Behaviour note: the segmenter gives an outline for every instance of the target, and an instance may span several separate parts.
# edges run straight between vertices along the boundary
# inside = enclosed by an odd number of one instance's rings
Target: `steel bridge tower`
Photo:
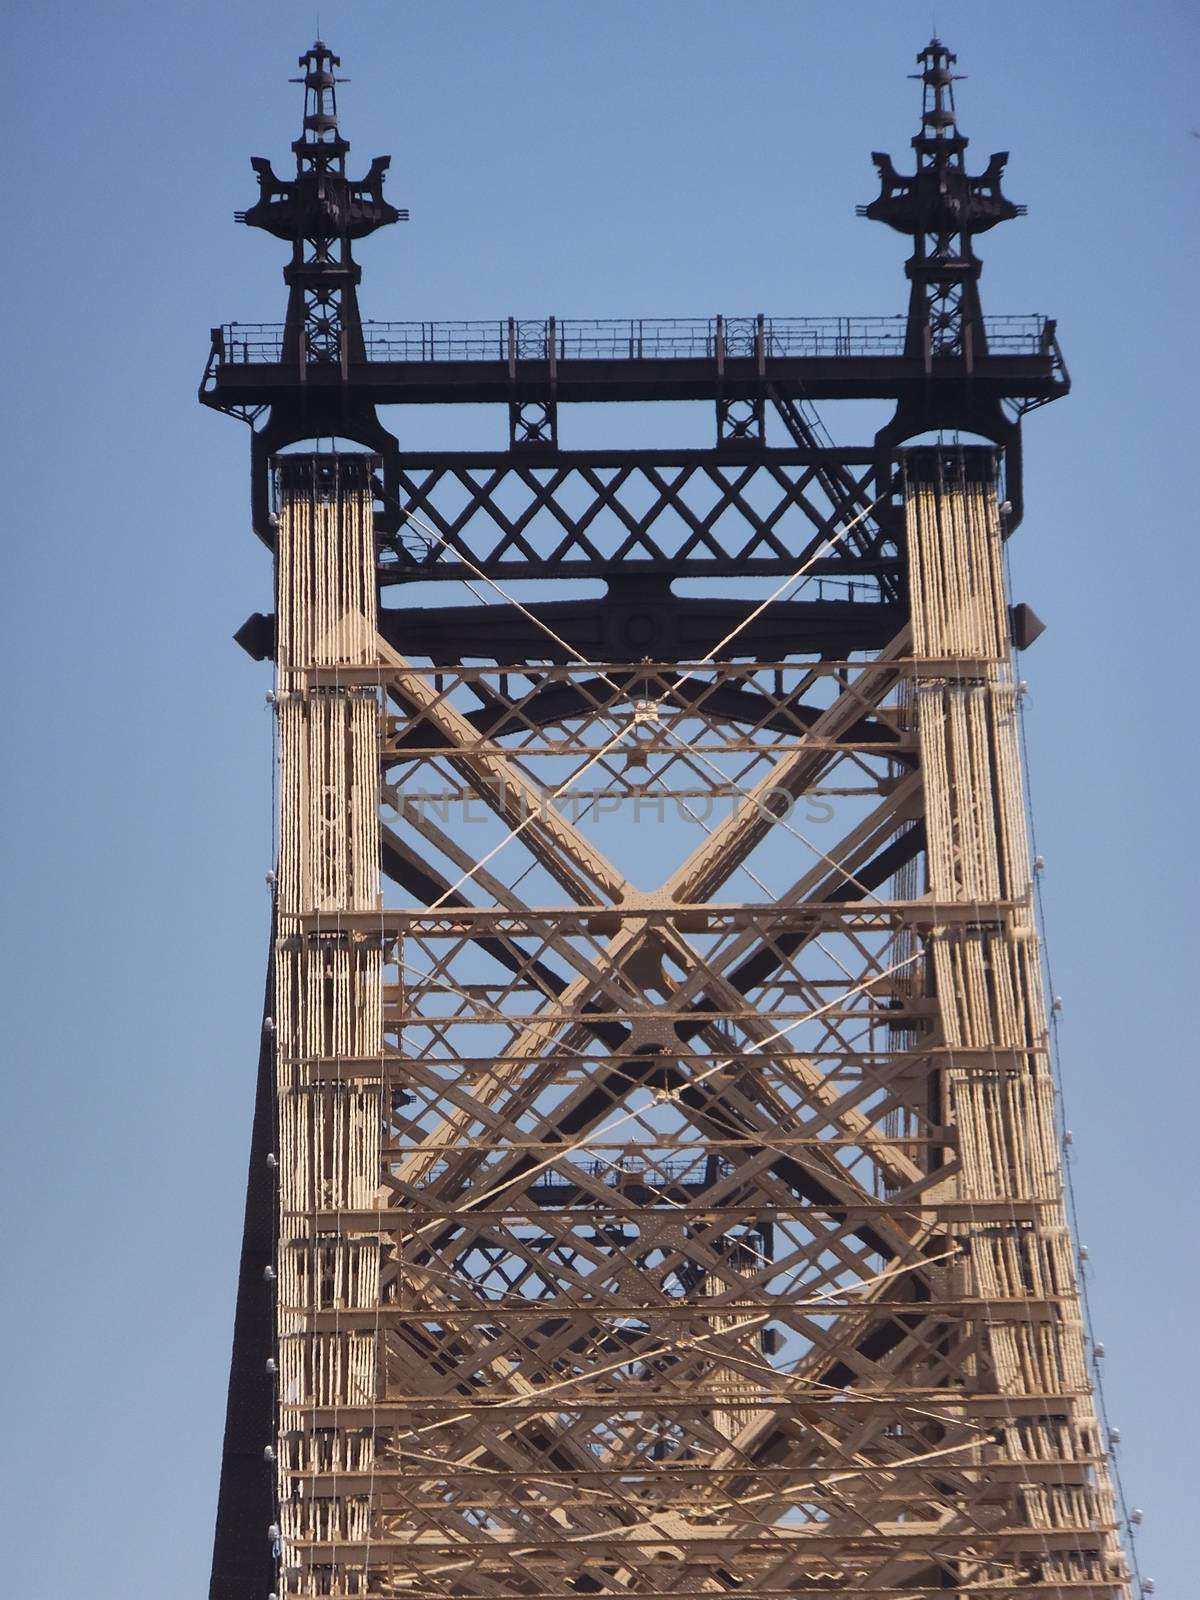
[[[275,614],[250,618],[238,639],[277,668],[279,855],[211,1594],[214,1600],[300,1597],[844,1596],[1114,1599],[1129,1593],[1067,1222],[1021,776],[1012,652],[1033,629],[1006,593],[1002,549],[1021,517],[1020,418],[1068,388],[1052,321],[982,315],[975,236],[1020,211],[1002,195],[1003,155],[972,176],[953,108],[953,55],[935,40],[920,55],[923,104],[911,175],[876,154],[882,191],[864,213],[912,237],[909,311],[899,318],[364,323],[352,245],[402,215],[383,199],[384,159],[353,181],[335,107],[337,58],[319,41],[302,58],[305,116],[288,179],[256,159],[261,196],[239,219],[290,244],[286,323],[216,328],[200,399],[251,422],[253,526],[274,553]],[[578,402],[691,401],[702,432],[688,449],[574,447],[565,414]],[[409,451],[382,426],[376,407],[470,402],[500,411],[495,449]],[[813,402],[886,400],[893,420],[860,446],[831,443]]]

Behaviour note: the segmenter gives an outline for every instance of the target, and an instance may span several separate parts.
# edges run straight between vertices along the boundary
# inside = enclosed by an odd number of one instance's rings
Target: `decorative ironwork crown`
[[[963,156],[969,141],[958,129],[953,89],[957,57],[935,37],[917,57],[923,89],[921,128],[912,141],[917,163],[911,176],[897,173],[889,154],[872,152],[882,191],[874,202],[858,208],[858,214],[914,237],[914,251],[905,269],[912,284],[906,354],[926,358],[958,357],[969,367],[987,351],[977,285],[982,267],[972,248],[973,236],[1026,211],[1003,196],[1001,185],[1008,152],[992,153],[986,168],[976,176],[967,173]]]
[[[290,297],[284,336],[284,360],[302,365],[341,366],[345,374],[350,363],[366,359],[356,293],[362,270],[353,259],[351,243],[409,215],[384,201],[382,188],[391,157],[375,157],[364,179],[348,180],[345,161],[349,146],[338,127],[336,72],[341,60],[319,39],[299,60],[304,76],[290,81],[304,84],[305,106],[301,136],[292,144],[297,170],[293,180],[278,179],[269,160],[257,156],[250,161],[260,184],[260,199],[251,210],[235,214],[238,220],[292,243],[292,257],[284,273]]]

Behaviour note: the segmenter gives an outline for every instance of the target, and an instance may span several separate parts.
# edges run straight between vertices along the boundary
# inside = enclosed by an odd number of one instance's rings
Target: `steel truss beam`
[[[814,577],[858,581],[859,598],[893,597],[899,564],[896,545],[868,515],[874,499],[874,457],[863,451],[770,447],[761,441],[750,454],[724,451],[554,452],[545,456],[486,453],[405,455],[386,494],[399,529],[385,541],[381,582],[460,578],[481,572],[493,577],[603,578],[621,584],[632,602],[635,584],[656,578],[663,596],[669,580],[697,576],[784,575],[803,563]]]

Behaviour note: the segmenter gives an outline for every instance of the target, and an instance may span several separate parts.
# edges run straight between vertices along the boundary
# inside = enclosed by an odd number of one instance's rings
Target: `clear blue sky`
[[[207,1579],[267,928],[270,732],[264,675],[228,639],[249,611],[269,608],[269,560],[249,531],[245,432],[194,404],[211,323],[282,317],[279,247],[231,222],[256,193],[247,157],[270,154],[282,172],[299,117],[294,60],[314,35],[315,5],[40,0],[7,13],[8,238],[4,636],[11,662],[4,797],[7,1078],[4,1591],[28,1600],[202,1595]],[[1161,1598],[1195,1593],[1196,1235],[1195,900],[1196,191],[1200,162],[1196,11],[1182,2],[942,3],[936,25],[960,58],[959,111],[975,157],[1010,148],[1008,190],[1030,215],[984,240],[986,309],[1057,314],[1076,392],[1028,424],[1028,516],[1013,549],[1017,591],[1050,626],[1025,661],[1037,812],[1085,1243],[1127,1491],[1147,1511],[1139,1548]],[[903,241],[852,213],[875,192],[870,150],[904,153],[916,125],[916,86],[904,79],[933,22],[928,0],[437,0],[321,0],[321,27],[352,77],[341,104],[356,163],[391,151],[389,194],[414,220],[365,245],[364,311],[378,317],[890,313],[904,308]]]

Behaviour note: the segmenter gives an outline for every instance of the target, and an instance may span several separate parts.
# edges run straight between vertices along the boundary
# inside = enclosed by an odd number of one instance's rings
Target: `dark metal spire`
[[[384,481],[394,486],[397,443],[379,421],[373,399],[359,381],[368,359],[357,295],[362,270],[353,258],[352,243],[409,216],[383,199],[383,184],[391,157],[375,157],[363,179],[348,179],[345,169],[349,144],[339,129],[337,99],[339,58],[319,39],[298,59],[303,75],[291,81],[304,85],[304,114],[300,137],[291,144],[297,166],[293,179],[279,179],[267,158],[251,158],[261,189],[256,206],[234,217],[291,244],[291,257],[283,273],[289,292],[286,320],[274,354],[280,381],[269,395],[260,391],[227,409],[253,424],[251,455],[253,524],[262,539],[271,541],[270,482],[272,456],[290,444],[321,438],[348,438],[381,456]],[[213,333],[215,359],[228,356],[223,329]],[[381,512],[380,527],[390,526],[391,513]]]
[[[970,372],[987,350],[978,289],[981,265],[972,248],[973,236],[1026,211],[1004,197],[1000,187],[1008,152],[994,153],[983,173],[968,175],[963,157],[969,140],[958,130],[954,98],[956,56],[935,37],[917,57],[923,89],[921,129],[911,142],[916,155],[916,171],[908,176],[896,173],[890,156],[876,151],[871,155],[881,179],[881,196],[857,212],[914,237],[914,251],[905,269],[912,284],[905,354],[923,359],[928,372],[935,361],[950,359]]]
[[[408,216],[383,200],[382,188],[390,157],[375,157],[365,179],[347,180],[345,158],[350,147],[338,128],[336,72],[341,60],[319,39],[298,61],[305,75],[292,81],[304,84],[305,106],[301,136],[292,144],[297,170],[293,180],[279,180],[266,158],[251,159],[260,184],[260,201],[237,219],[292,243],[292,257],[283,275],[290,291],[284,338],[284,360],[303,366],[340,366],[343,377],[348,377],[350,364],[366,359],[356,290],[362,271],[352,258],[351,242]]]

